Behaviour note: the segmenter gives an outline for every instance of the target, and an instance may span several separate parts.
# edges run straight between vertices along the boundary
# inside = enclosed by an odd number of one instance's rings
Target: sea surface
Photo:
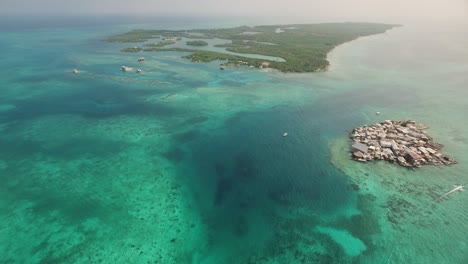
[[[192,63],[175,52],[135,54],[119,52],[126,44],[103,42],[105,37],[135,28],[187,29],[260,24],[254,21],[168,18],[145,21],[126,19],[89,18],[80,20],[68,18],[16,20],[9,18],[0,28],[0,240],[0,263],[418,263],[468,263],[468,192],[457,192],[441,200],[437,199],[458,184],[468,184],[468,27],[461,23],[408,23],[382,34],[363,38],[341,45],[329,54],[331,66],[328,72],[304,74],[283,74],[272,70],[234,67],[219,71],[218,63]],[[386,120],[413,119],[429,126],[428,133],[445,146],[443,152],[460,162],[452,166],[431,166],[410,170],[385,162],[358,163],[349,159],[347,133],[354,127]],[[120,71],[120,65],[143,69],[143,74]],[[140,56],[147,58],[142,64],[135,61]],[[79,75],[71,73],[74,68],[80,69]]]

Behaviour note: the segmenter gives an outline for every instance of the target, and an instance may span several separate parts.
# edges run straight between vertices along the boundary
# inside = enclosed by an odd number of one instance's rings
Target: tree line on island
[[[143,44],[144,48],[140,47],[128,48],[121,50],[127,52],[154,52],[171,51],[190,52],[190,55],[184,56],[195,62],[208,62],[216,60],[226,60],[228,64],[238,65],[241,60],[243,65],[258,67],[264,65],[265,59],[249,58],[242,56],[241,54],[255,54],[281,58],[286,61],[268,61],[268,67],[284,72],[313,72],[326,70],[329,65],[327,54],[338,45],[354,40],[360,37],[383,33],[397,25],[373,23],[324,23],[320,24],[278,25],[249,27],[245,26],[232,28],[220,29],[172,30],[133,30],[126,33],[110,37],[105,40],[112,42],[146,42],[153,39],[162,38],[160,42]],[[226,44],[214,45],[218,47],[224,47],[228,51],[239,53],[240,55],[235,55],[212,51],[200,50],[194,48],[164,47],[172,44],[183,38],[194,39],[185,43],[190,46],[205,46],[209,44],[202,39],[223,39],[232,41]]]

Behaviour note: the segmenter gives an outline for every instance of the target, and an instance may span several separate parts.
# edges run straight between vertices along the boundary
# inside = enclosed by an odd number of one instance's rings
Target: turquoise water
[[[2,54],[0,77],[0,241],[1,263],[466,263],[468,259],[468,192],[456,193],[441,201],[436,199],[457,184],[468,183],[468,124],[465,116],[468,110],[468,34],[463,25],[404,25],[385,34],[363,38],[336,48],[329,56],[332,65],[329,72],[312,74],[284,74],[273,71],[247,68],[230,68],[219,72],[217,63],[199,64],[182,59],[180,53],[148,53],[143,64],[135,62],[140,55],[118,52],[125,45],[101,42],[104,37],[139,25],[109,23],[101,26],[54,26],[3,30],[0,39]],[[346,131],[354,127],[384,119],[414,119],[430,126],[429,133],[445,146],[444,151],[460,163],[450,167],[426,167],[413,171],[385,163],[359,164],[348,159]],[[175,28],[213,26],[209,20],[186,24],[178,20],[161,22],[157,27]],[[121,65],[143,68],[143,74],[119,72]],[[70,73],[73,68],[81,69],[77,76]]]

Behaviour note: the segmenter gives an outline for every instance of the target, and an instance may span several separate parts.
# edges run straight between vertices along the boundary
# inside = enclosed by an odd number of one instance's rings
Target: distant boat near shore
[[[75,74],[78,74],[79,72],[79,70],[77,69],[73,69],[73,71],[71,71]]]
[[[130,67],[125,66],[121,66],[121,71],[125,72],[130,71],[133,69]]]

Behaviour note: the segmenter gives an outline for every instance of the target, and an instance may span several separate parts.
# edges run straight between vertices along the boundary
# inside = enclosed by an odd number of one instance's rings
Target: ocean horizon
[[[404,263],[468,263],[468,221],[467,192],[457,192],[441,200],[437,199],[456,185],[468,184],[468,126],[465,115],[468,111],[468,28],[462,23],[405,23],[382,34],[363,37],[337,47],[327,55],[331,65],[328,71],[313,73],[283,73],[269,69],[234,67],[219,71],[219,62],[195,63],[181,57],[187,53],[174,52],[120,53],[129,43],[108,43],[102,39],[137,28],[184,29],[274,24],[274,18],[166,17],[89,16],[83,20],[65,17],[28,19],[10,16],[0,23],[0,47],[2,54],[0,80],[0,238],[0,263]],[[459,163],[451,166],[425,166],[413,171],[387,162],[358,163],[350,159],[348,132],[356,127],[388,120],[415,120],[428,126],[427,133],[444,146],[442,152],[456,159]],[[141,75],[120,71],[121,64],[144,69]],[[146,57],[143,64],[135,61],[142,56]]]

